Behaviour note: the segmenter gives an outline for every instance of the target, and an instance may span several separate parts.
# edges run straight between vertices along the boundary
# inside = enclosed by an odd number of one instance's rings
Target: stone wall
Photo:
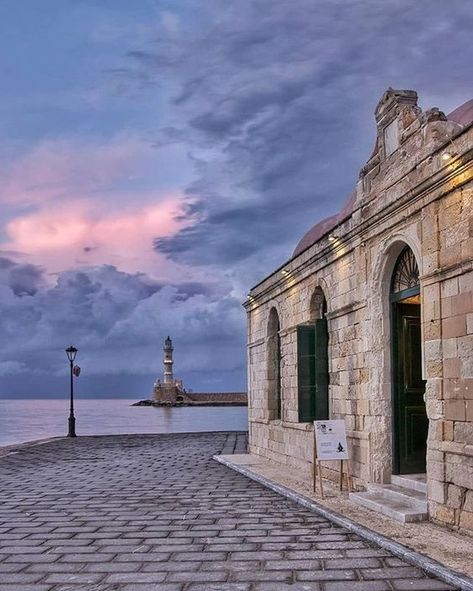
[[[389,294],[392,271],[397,258],[405,244],[411,247],[420,269],[423,353],[423,376],[426,380],[426,408],[429,421],[427,468],[429,508],[432,519],[473,530],[473,256],[473,126],[462,127],[435,109],[422,114],[416,103],[416,95],[387,92],[376,111],[378,139],[372,156],[360,174],[353,211],[333,229],[331,239],[328,232],[251,290],[246,306],[248,314],[248,355],[250,451],[299,469],[307,478],[310,474],[313,454],[313,425],[298,422],[297,357],[296,326],[310,321],[312,295],[320,288],[326,297],[329,331],[330,417],[345,419],[356,487],[362,487],[371,482],[388,482],[392,471],[392,400],[390,311]],[[282,405],[281,420],[271,420],[267,376],[269,314],[274,307],[280,321]],[[399,126],[399,148],[386,157],[383,130],[387,120]],[[450,160],[445,157],[446,151],[454,152]],[[330,466],[324,471],[330,476]]]
[[[425,298],[424,324],[426,375],[428,379],[428,404],[430,409],[431,425],[429,436],[428,464],[430,511],[437,520],[473,530],[473,286],[473,186],[471,182],[459,189],[453,191],[443,199],[441,206],[429,207],[423,226],[426,235],[430,237],[428,255],[433,268],[425,278],[424,294]]]
[[[246,405],[248,400],[246,392],[233,392],[213,393],[205,392],[203,393],[187,392],[186,395],[189,400],[194,402],[235,403]]]

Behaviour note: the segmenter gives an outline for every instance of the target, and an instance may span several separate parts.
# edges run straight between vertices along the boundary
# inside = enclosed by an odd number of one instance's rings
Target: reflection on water
[[[112,399],[96,400],[77,399],[75,403],[76,431],[78,435],[188,432],[233,430],[247,430],[247,407],[190,407],[172,408],[138,407],[130,406],[135,400]],[[67,400],[0,400],[0,446],[54,436],[63,436],[67,434],[67,422],[69,411]]]

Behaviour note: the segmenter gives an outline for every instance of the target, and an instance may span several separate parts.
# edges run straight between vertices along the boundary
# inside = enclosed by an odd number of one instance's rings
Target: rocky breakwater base
[[[247,392],[213,393],[186,393],[188,392],[177,395],[175,400],[159,400],[154,399],[142,400],[131,405],[134,406],[144,406],[167,407],[200,406],[247,406],[248,402]]]

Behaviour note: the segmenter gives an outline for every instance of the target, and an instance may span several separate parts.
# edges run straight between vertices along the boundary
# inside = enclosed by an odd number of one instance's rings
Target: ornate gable
[[[418,97],[417,92],[410,90],[397,90],[390,88],[383,95],[375,110],[375,117],[377,128],[377,136],[374,150],[365,166],[360,170],[360,179],[365,196],[370,193],[382,189],[386,179],[391,183],[405,174],[408,169],[427,157],[444,144],[460,129],[459,125],[447,119],[444,113],[435,107],[423,113],[417,103]]]

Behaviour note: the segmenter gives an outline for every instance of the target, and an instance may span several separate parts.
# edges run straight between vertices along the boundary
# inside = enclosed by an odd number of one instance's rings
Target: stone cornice
[[[392,218],[392,223],[386,225],[384,230],[399,224],[399,219],[395,219],[395,215],[410,207],[417,205],[421,199],[425,200],[424,205],[436,201],[452,191],[473,180],[473,147],[457,157],[450,163],[440,168],[432,175],[422,180],[413,188],[402,193],[397,199],[393,199],[385,206],[370,214],[369,209],[373,204],[373,200],[366,204],[362,204],[361,209],[355,210],[350,218],[338,226],[340,243],[334,247],[326,236],[309,248],[320,250],[308,257],[306,250],[280,267],[251,290],[250,295],[252,299],[243,304],[246,309],[250,311],[266,301],[267,297],[275,297],[275,292],[279,295],[291,289],[314,273],[313,267],[317,265],[317,272],[331,264],[336,260],[351,253],[358,244],[371,238],[374,230]],[[367,217],[354,225],[344,233],[342,228],[355,218],[357,213],[362,213],[363,209],[368,213]],[[406,181],[406,175],[389,188],[393,194],[396,186]],[[259,292],[255,290],[273,277],[274,281],[270,283]],[[428,157],[439,156],[441,151],[445,149],[445,144]],[[286,270],[288,274],[285,278],[282,274],[282,270]],[[312,269],[308,274],[307,269]]]

